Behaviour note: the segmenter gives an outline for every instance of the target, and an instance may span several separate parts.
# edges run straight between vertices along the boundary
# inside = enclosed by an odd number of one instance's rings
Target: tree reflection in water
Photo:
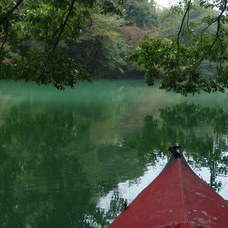
[[[85,109],[60,111],[53,109],[47,109],[43,112],[36,112],[30,111],[28,106],[15,107],[11,109],[0,129],[0,158],[1,162],[0,171],[0,223],[2,227],[30,227],[35,228],[56,227],[104,227],[121,211],[124,200],[117,188],[118,183],[136,179],[142,175],[148,165],[155,165],[158,161],[169,157],[167,147],[177,142],[181,143],[188,159],[194,167],[208,167],[210,171],[210,185],[218,191],[222,188],[222,184],[218,178],[221,174],[227,176],[228,168],[228,141],[227,136],[228,126],[228,114],[221,109],[205,108],[192,104],[183,103],[178,105],[161,109],[158,115],[145,117],[142,127],[134,129],[134,134],[128,134],[120,129],[121,143],[101,143],[91,140],[93,136],[92,123],[100,119],[99,113],[103,113],[103,108],[97,110],[96,117]],[[108,208],[104,210],[97,206],[100,198],[112,192]]]
[[[160,110],[160,116],[156,119],[151,116],[144,117],[144,125],[142,131],[136,135],[133,140],[130,140],[130,146],[138,151],[139,158],[145,162],[155,163],[155,162],[166,154],[164,151],[167,151],[168,146],[172,145],[177,142],[181,143],[183,147],[181,148],[185,151],[186,157],[190,159],[193,167],[208,167],[210,170],[210,185],[217,191],[219,191],[221,187],[221,182],[216,178],[223,174],[227,176],[228,170],[228,141],[227,137],[228,125],[228,114],[223,109],[209,108],[200,108],[199,105],[183,103],[172,107],[168,107]]]
[[[0,156],[1,160],[0,173],[0,226],[7,227],[32,227],[30,228],[47,227],[103,227],[108,224],[109,219],[116,216],[122,205],[123,199],[118,197],[118,193],[112,196],[111,210],[106,214],[97,206],[97,201],[102,194],[105,194],[115,187],[122,178],[124,173],[129,173],[129,177],[132,179],[142,174],[142,165],[138,165],[134,154],[130,152],[128,148],[117,145],[98,145],[92,139],[91,123],[95,113],[84,113],[80,116],[77,110],[67,110],[59,112],[58,110],[50,108],[40,112],[35,112],[26,105],[23,104],[18,107],[13,107],[8,114],[0,128]],[[100,118],[98,114],[95,118]],[[123,159],[127,157],[131,159]],[[134,169],[135,166],[139,168]]]

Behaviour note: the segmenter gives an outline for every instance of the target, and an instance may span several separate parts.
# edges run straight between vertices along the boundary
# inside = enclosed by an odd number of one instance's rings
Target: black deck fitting
[[[122,210],[126,210],[128,205],[127,200],[125,199],[122,206]]]
[[[181,148],[179,144],[177,144],[173,146],[168,148],[171,153],[172,153],[176,160],[177,159],[181,159],[181,157],[180,148]]]

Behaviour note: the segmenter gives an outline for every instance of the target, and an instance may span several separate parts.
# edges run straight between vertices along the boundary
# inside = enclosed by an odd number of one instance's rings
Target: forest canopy
[[[149,85],[153,85],[155,79],[160,79],[160,88],[184,94],[202,91],[210,92],[223,91],[228,87],[228,53],[227,0],[217,0],[213,1],[199,0],[182,1],[177,5],[167,9],[158,7],[154,1],[142,0],[22,0],[13,1],[2,0],[0,4],[0,78],[22,79],[28,81],[33,81],[39,84],[54,84],[57,88],[62,89],[66,86],[73,86],[80,80],[90,80],[94,78],[122,78],[143,77]]]

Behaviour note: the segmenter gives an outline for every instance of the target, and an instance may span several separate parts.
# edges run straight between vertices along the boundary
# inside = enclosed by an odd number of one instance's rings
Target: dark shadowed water
[[[185,97],[146,86],[142,81],[101,81],[90,83],[81,83],[74,89],[68,89],[64,91],[58,91],[50,86],[38,86],[21,82],[1,81],[0,86],[0,227],[9,228],[72,228],[106,227],[120,212],[124,199],[130,203],[145,186],[153,180],[164,166],[169,156],[167,148],[177,142],[181,144],[187,159],[193,170],[206,181],[224,198],[228,200],[228,93],[222,94],[205,94]]]

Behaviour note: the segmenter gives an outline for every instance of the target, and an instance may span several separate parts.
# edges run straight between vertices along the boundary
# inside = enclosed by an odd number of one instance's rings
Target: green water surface
[[[102,80],[91,83],[80,83],[76,88],[59,91],[50,86],[39,86],[29,83],[6,81],[1,81],[0,86],[0,227],[9,228],[75,228],[106,227],[120,212],[125,198],[130,203],[145,186],[153,180],[164,166],[169,156],[167,148],[177,142],[181,144],[185,155],[189,163],[196,173],[206,181],[223,197],[228,199],[228,93],[204,94],[186,97],[152,88],[139,81],[121,81]]]

